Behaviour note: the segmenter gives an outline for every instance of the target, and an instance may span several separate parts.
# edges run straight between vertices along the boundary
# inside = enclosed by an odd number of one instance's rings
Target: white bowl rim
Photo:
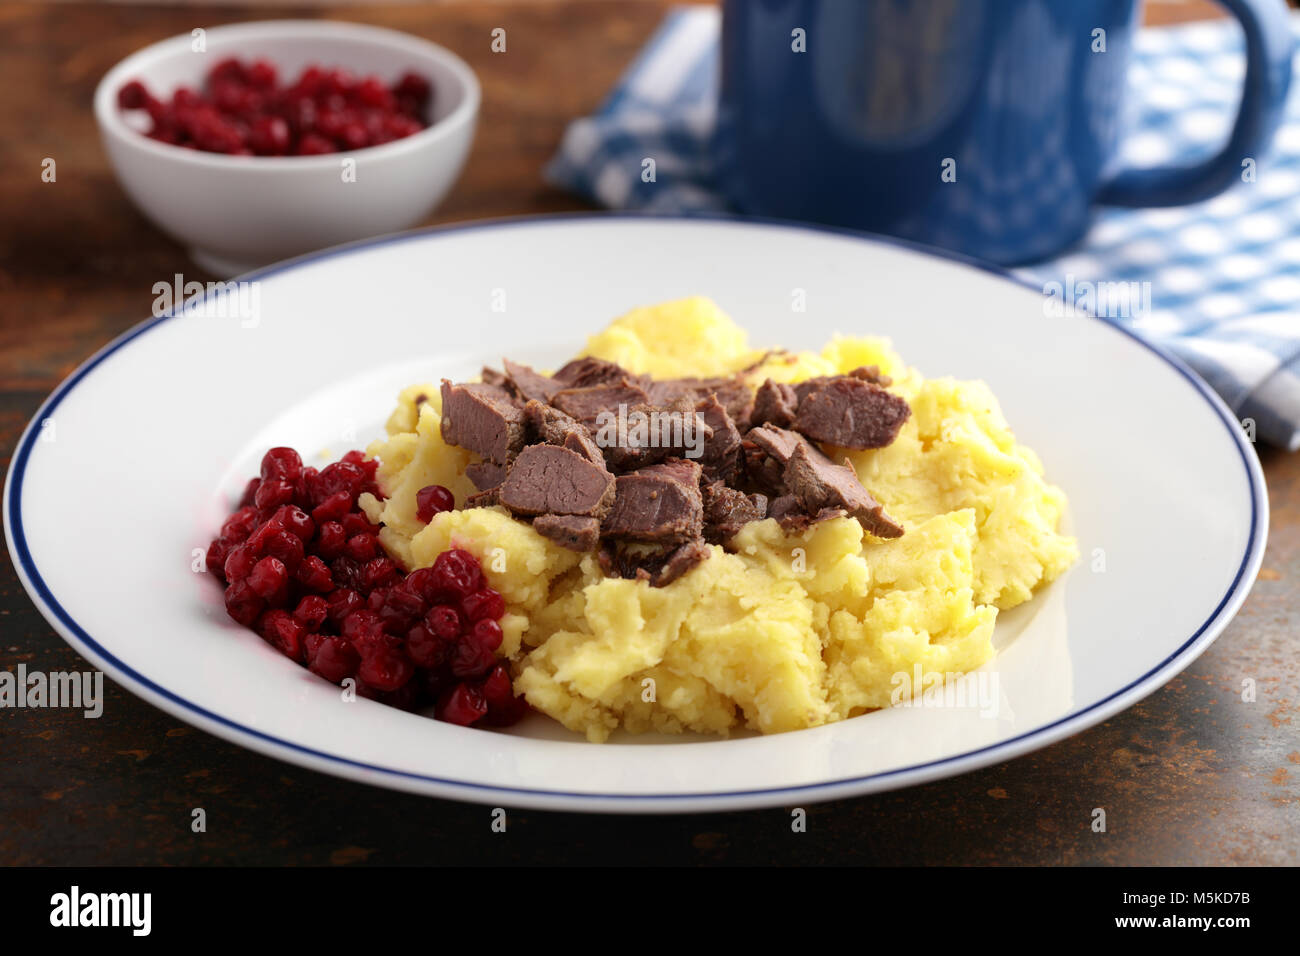
[[[436,60],[449,69],[460,86],[461,99],[452,112],[413,135],[381,145],[312,156],[235,156],[185,148],[155,141],[126,124],[116,103],[117,90],[130,76],[143,74],[151,63],[189,47],[193,37],[189,34],[174,35],[136,51],[112,66],[97,85],[93,98],[94,115],[103,136],[110,136],[131,148],[193,166],[247,171],[270,170],[293,172],[336,165],[341,157],[389,157],[414,151],[455,134],[462,127],[474,121],[480,107],[481,89],[475,73],[461,57],[437,43],[397,30],[346,21],[278,19],[230,24],[206,29],[206,37],[226,40],[256,37],[322,37],[366,39]]]

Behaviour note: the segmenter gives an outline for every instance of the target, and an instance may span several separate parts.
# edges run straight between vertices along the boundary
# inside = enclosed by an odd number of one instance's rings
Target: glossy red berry
[[[347,515],[352,505],[352,500],[347,491],[345,490],[331,493],[323,498],[320,502],[312,511],[311,515],[314,521],[319,525],[329,522],[339,522]]]
[[[360,656],[352,645],[340,638],[327,637],[317,642],[309,657],[309,669],[325,679],[337,684],[350,677],[356,676],[360,661]]]
[[[514,698],[513,688],[508,670],[504,664],[496,664],[482,683],[482,690],[489,707],[502,707],[512,702]]]
[[[461,600],[460,605],[465,618],[469,621],[477,621],[485,619],[498,620],[503,616],[505,607],[504,599],[500,593],[489,587],[484,587],[468,595]]]
[[[429,629],[426,623],[414,625],[406,634],[406,650],[413,663],[422,668],[434,669],[442,667],[446,662],[452,650],[452,644],[440,638]]]
[[[414,667],[410,660],[400,651],[385,647],[377,647],[363,652],[358,677],[367,685],[380,691],[394,691],[406,684],[414,674]]]
[[[294,495],[294,485],[289,481],[277,479],[273,480],[264,479],[260,484],[254,496],[254,503],[259,510],[266,511],[275,509],[281,505],[291,503]]]
[[[433,567],[435,587],[459,599],[479,589],[482,579],[480,566],[474,555],[464,549],[451,549],[440,554],[435,560]]]
[[[265,606],[263,599],[253,592],[245,580],[240,580],[230,584],[225,591],[224,601],[227,612],[232,619],[246,627],[252,627]]]
[[[127,110],[144,109],[150,97],[149,93],[143,83],[138,80],[131,80],[118,91],[118,104],[120,108]]]
[[[253,506],[247,506],[241,508],[232,514],[223,524],[221,530],[221,536],[231,542],[241,542],[247,539],[256,528],[260,521],[257,509]]]
[[[420,522],[428,523],[438,513],[454,510],[455,506],[454,496],[446,487],[439,485],[429,485],[416,492],[417,517]]]
[[[495,656],[492,650],[474,640],[462,638],[456,645],[451,657],[450,668],[453,675],[460,678],[477,678],[489,671],[495,662]]]
[[[290,151],[292,140],[290,127],[287,120],[279,116],[259,116],[254,120],[249,129],[248,144],[256,155],[284,155]]]
[[[284,564],[277,557],[264,557],[257,561],[248,574],[246,580],[250,589],[259,597],[266,601],[270,601],[281,596],[287,591],[288,573]]]
[[[490,651],[494,651],[502,645],[503,633],[500,625],[496,620],[488,619],[481,619],[473,624],[469,631],[468,635],[474,642]]]
[[[464,726],[472,725],[484,716],[488,710],[487,701],[479,688],[467,683],[460,683],[440,699],[435,711],[438,719]]]
[[[263,481],[272,480],[282,480],[293,481],[300,473],[303,466],[301,458],[295,449],[288,447],[280,446],[268,450],[264,455],[261,463],[260,476]]]
[[[293,612],[293,617],[306,631],[313,632],[319,629],[328,617],[328,604],[323,596],[314,594],[303,597],[298,603]]]
[[[277,522],[286,530],[293,534],[305,543],[311,540],[315,532],[315,522],[306,512],[291,503],[282,506],[273,514],[272,519]]]
[[[341,625],[348,616],[362,608],[365,600],[352,588],[340,587],[326,595],[329,619],[337,626]]]
[[[461,616],[455,608],[444,605],[439,605],[430,609],[426,617],[426,622],[433,633],[443,640],[453,641],[460,637],[463,626]]]
[[[295,580],[308,590],[320,594],[325,594],[333,591],[334,583],[331,571],[327,564],[319,557],[315,555],[306,555],[294,573]]]

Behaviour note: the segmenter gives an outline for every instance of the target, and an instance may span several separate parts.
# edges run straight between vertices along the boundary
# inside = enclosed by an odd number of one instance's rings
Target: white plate
[[[1267,503],[1257,458],[1227,409],[1185,368],[1108,324],[1088,318],[1048,318],[1041,294],[982,269],[899,245],[824,230],[729,221],[581,217],[496,223],[401,235],[318,254],[259,272],[260,321],[190,314],[146,322],[97,353],[50,397],[22,438],[6,483],[6,533],[17,571],[42,613],[69,643],[129,690],[191,724],[258,751],[329,773],[395,788],[491,804],[603,811],[686,811],[800,804],[914,784],[1011,758],[1093,725],[1156,690],[1208,647],[1241,604],[1259,567],[1267,532]],[[1070,573],[997,624],[998,655],[985,672],[998,678],[996,715],[958,708],[894,708],[814,730],[733,740],[624,738],[593,746],[538,716],[508,734],[460,728],[364,701],[342,704],[339,693],[225,618],[216,581],[191,569],[192,549],[204,547],[266,447],[277,444],[338,454],[377,435],[401,385],[469,374],[503,356],[550,366],[582,347],[584,337],[632,306],[693,294],[710,295],[749,330],[754,345],[818,347],[834,332],[885,334],[924,374],[982,378],[992,386],[1019,437],[1040,453],[1050,479],[1066,488],[1083,559]],[[804,290],[807,312],[792,312],[794,290]]]

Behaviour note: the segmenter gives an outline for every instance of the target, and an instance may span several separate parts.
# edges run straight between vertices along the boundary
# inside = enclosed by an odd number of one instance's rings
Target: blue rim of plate
[[[190,702],[134,670],[103,647],[69,615],[46,585],[27,546],[20,505],[26,468],[41,423],[90,371],[133,340],[175,316],[171,312],[145,321],[116,337],[86,360],[42,403],[21,438],[7,476],[4,509],[9,550],[27,591],[47,619],[52,615],[80,644],[111,666],[128,691],[140,687],[176,706],[173,716],[189,714],[232,732],[225,738],[240,745],[252,737],[274,748],[256,751],[320,770],[313,761],[381,774],[397,782],[408,781],[467,791],[463,796],[472,800],[493,794],[589,801],[643,802],[668,806],[688,801],[818,793],[834,798],[832,791],[978,759],[967,771],[998,761],[998,754],[1039,737],[1043,747],[1070,733],[1052,734],[1054,730],[1093,714],[1152,679],[1184,655],[1217,622],[1233,599],[1246,597],[1239,589],[1253,559],[1262,559],[1259,483],[1263,481],[1256,458],[1254,469],[1239,425],[1220,398],[1185,364],[1124,327],[1088,316],[1143,347],[1181,374],[1208,403],[1231,434],[1246,473],[1251,502],[1250,528],[1245,553],[1230,586],[1211,614],[1180,647],[1147,672],[1106,697],[1043,726],[987,746],[926,762],[860,776],[786,787],[663,794],[614,794],[501,786],[452,779],[380,766],[307,747],[247,726]],[[581,221],[717,222],[837,235],[873,244],[902,248],[928,257],[958,263],[1040,292],[1040,288],[999,266],[964,255],[896,238],[843,228],[776,219],[709,214],[668,216],[639,213],[596,212],[503,218],[417,229],[347,243],[273,264],[237,277],[244,280],[260,279],[323,260],[381,246],[475,230],[543,226],[551,223]],[[1105,718],[1115,707],[1073,732]],[[1182,662],[1180,670],[1194,661],[1195,655]],[[1147,688],[1145,697],[1164,683]]]

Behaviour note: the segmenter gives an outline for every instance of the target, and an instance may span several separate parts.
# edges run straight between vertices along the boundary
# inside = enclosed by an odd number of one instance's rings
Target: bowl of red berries
[[[95,92],[94,108],[103,143],[123,189],[146,217],[184,246],[202,267],[223,277],[335,244],[407,228],[427,217],[455,183],[472,142],[480,100],[478,79],[462,59],[439,45],[408,34],[359,24],[319,21],[269,21],[220,27],[168,39],[133,54],[108,71]]]

